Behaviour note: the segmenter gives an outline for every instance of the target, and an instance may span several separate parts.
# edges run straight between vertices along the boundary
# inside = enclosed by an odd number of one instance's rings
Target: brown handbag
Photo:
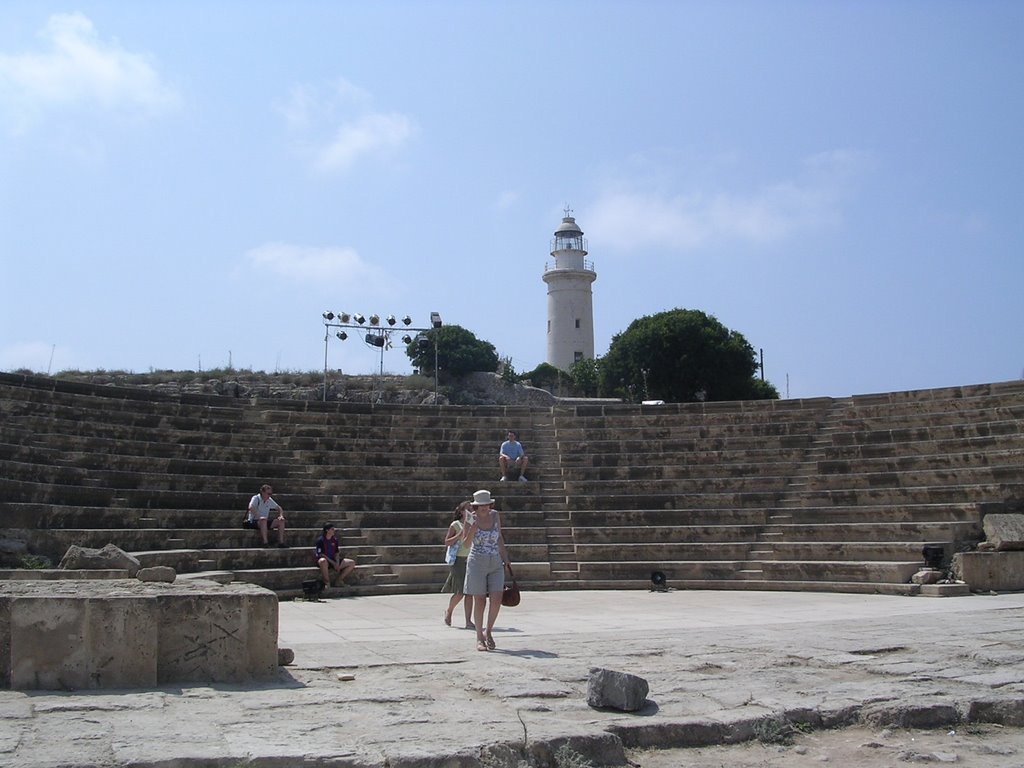
[[[509,573],[512,578],[511,584],[505,583],[502,599],[502,605],[508,607],[514,607],[519,605],[521,599],[520,590],[511,568],[511,566],[508,566]]]

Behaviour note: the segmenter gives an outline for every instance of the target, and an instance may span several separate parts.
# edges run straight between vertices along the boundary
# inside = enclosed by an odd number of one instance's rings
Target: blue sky
[[[269,372],[324,369],[323,310],[404,315],[425,326],[432,311],[492,343],[520,372],[534,368],[546,355],[546,285],[541,280],[551,238],[568,204],[585,234],[594,266],[595,347],[598,354],[635,318],[678,307],[707,311],[763,351],[766,376],[786,397],[833,396],[1019,379],[1024,373],[1024,53],[1024,3],[1014,2],[327,2],[5,2],[0,11],[0,370],[252,368]],[[379,353],[356,338],[330,340],[330,369],[365,374],[380,366]],[[408,360],[398,347],[383,354],[386,372],[409,372]]]

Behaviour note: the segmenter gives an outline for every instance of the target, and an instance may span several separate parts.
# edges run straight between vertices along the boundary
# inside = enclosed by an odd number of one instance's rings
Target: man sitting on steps
[[[331,588],[330,570],[331,566],[339,575],[338,586],[347,586],[345,580],[355,568],[355,560],[341,556],[335,528],[333,524],[328,523],[323,526],[322,533],[316,540],[314,545],[316,562],[325,588]]]
[[[260,487],[260,492],[252,497],[249,503],[246,519],[242,522],[244,527],[258,529],[263,547],[269,546],[268,533],[269,526],[277,530],[278,546],[282,548],[286,547],[285,538],[285,517],[282,509],[271,496],[272,488],[269,484],[265,484]],[[268,520],[270,512],[276,510],[277,518],[272,523]]]
[[[510,429],[507,434],[507,440],[501,444],[499,456],[499,464],[502,472],[501,481],[518,477],[519,481],[526,482],[525,472],[528,466],[529,460],[522,445],[518,441],[516,432]]]

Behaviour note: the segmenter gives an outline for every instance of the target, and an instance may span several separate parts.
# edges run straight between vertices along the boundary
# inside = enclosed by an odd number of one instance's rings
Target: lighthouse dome
[[[555,236],[564,237],[572,237],[582,235],[583,232],[576,223],[574,217],[568,216],[563,218],[562,222],[554,232]]]

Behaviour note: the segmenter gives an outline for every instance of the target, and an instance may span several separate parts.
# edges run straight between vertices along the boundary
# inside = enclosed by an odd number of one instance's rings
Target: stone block
[[[56,690],[145,687],[184,682],[231,683],[274,679],[277,673],[277,598],[271,591],[245,584],[221,585],[201,580],[185,580],[176,584],[146,583],[133,579],[105,581],[13,581],[0,583],[0,683],[9,688]]]
[[[176,578],[176,572],[174,568],[169,566],[152,566],[150,567],[140,568],[135,577],[144,582],[150,582],[173,583]]]
[[[916,572],[911,578],[912,583],[920,585],[928,585],[938,583],[944,576],[942,571],[934,569],[923,569]]]
[[[965,582],[973,591],[1024,591],[1024,551],[977,551],[955,554],[953,558],[953,570],[959,580]]]
[[[254,679],[269,679],[277,673],[277,638],[278,600],[272,592],[255,587],[262,595],[229,590],[214,599],[202,592],[188,595],[166,595],[158,598],[161,620],[159,626],[160,667],[157,681],[161,684],[175,682],[231,682]],[[232,584],[225,587],[243,586]]]
[[[58,566],[62,569],[122,569],[127,571],[129,576],[135,577],[140,567],[140,563],[136,558],[110,543],[99,549],[94,549],[74,545],[70,546]]]
[[[649,685],[645,679],[634,675],[601,668],[591,668],[588,683],[587,702],[589,706],[597,708],[611,708],[623,711],[637,711],[644,706],[649,689]]]
[[[996,723],[1006,726],[1024,727],[1024,699],[1011,699],[984,699],[971,701],[966,714],[966,721],[971,722],[981,722]]]
[[[11,607],[10,686],[17,689],[67,690],[101,688],[115,688],[155,685],[157,678],[156,629],[143,599],[124,596],[100,600],[84,600],[74,594],[58,594],[50,596],[25,597],[14,601]]]
[[[987,540],[998,552],[1007,550],[1018,551],[1024,550],[1024,514],[987,514],[983,520],[983,529]]]

